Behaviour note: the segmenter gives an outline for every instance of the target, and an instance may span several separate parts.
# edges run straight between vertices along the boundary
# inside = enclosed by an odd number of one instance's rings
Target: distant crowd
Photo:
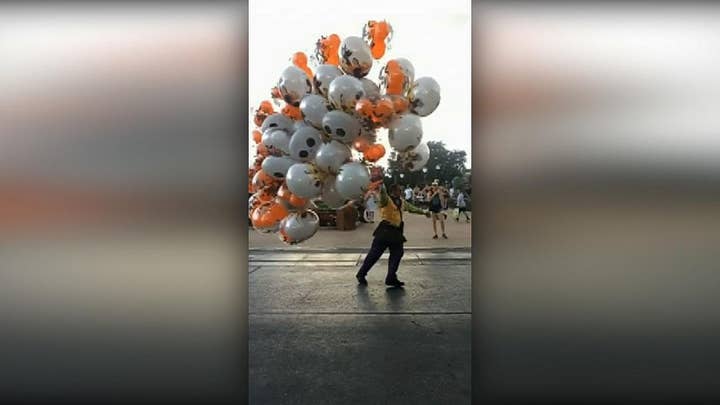
[[[470,218],[468,213],[470,205],[470,190],[450,188],[439,184],[437,179],[432,184],[419,186],[402,185],[402,198],[408,203],[416,207],[429,210],[432,214],[431,216],[433,225],[434,239],[438,238],[437,226],[439,223],[443,238],[447,239],[445,232],[445,221],[448,217],[448,211],[452,210],[452,214],[455,220],[459,221],[462,215],[466,221],[470,223]],[[368,191],[363,202],[357,205],[361,213],[361,218],[366,222],[374,222],[375,213],[378,209],[378,191]]]
[[[416,186],[406,185],[404,187],[404,199],[409,202],[415,205],[427,208],[430,204],[433,194],[438,193],[440,197],[445,202],[443,209],[456,208],[458,197],[462,194],[461,200],[468,200],[470,196],[470,190],[457,190],[452,187],[448,188],[437,183],[434,183],[429,185]]]

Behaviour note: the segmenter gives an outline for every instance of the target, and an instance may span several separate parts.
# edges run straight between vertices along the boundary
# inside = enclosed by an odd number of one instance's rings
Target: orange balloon
[[[304,207],[307,203],[308,200],[297,196],[297,195],[292,194],[290,197],[289,202],[293,207],[298,208]]]
[[[266,156],[256,155],[253,166],[253,169],[256,171],[261,169],[262,163],[264,161],[265,157]]]
[[[369,46],[374,59],[380,59],[384,54],[386,50],[386,38],[388,37],[392,30],[391,26],[385,21],[369,21],[366,26],[366,32],[367,38],[370,41]]]
[[[358,151],[362,153],[363,153],[367,150],[370,145],[368,139],[362,136],[356,139],[353,143],[354,148]]]
[[[260,103],[260,105],[255,113],[254,122],[257,127],[261,126],[266,117],[274,113],[273,105],[269,101],[265,100]]]
[[[282,184],[278,190],[277,195],[277,197],[281,199],[282,200],[289,201],[289,200],[292,195],[292,194],[288,189],[286,184]]]
[[[271,97],[274,99],[283,99],[282,93],[280,91],[278,87],[273,87],[271,90]]]
[[[263,202],[272,201],[274,197],[273,193],[268,189],[263,189],[258,191],[254,194],[259,201]]]
[[[250,215],[249,216],[251,220],[252,218],[252,214],[254,210],[262,204],[262,202],[253,195],[250,199],[249,202],[249,211]]]
[[[273,201],[267,201],[259,204],[251,213],[250,218],[254,227],[262,229],[267,229],[278,225],[288,214],[287,209],[280,203]]]
[[[282,114],[283,114],[292,119],[296,121],[299,121],[303,119],[301,111],[299,107],[296,107],[289,104],[287,104],[282,110]]]
[[[266,203],[260,203],[262,204],[258,204],[254,209],[253,207],[250,217],[252,223],[254,227],[264,227],[265,224],[262,223],[262,211],[263,205],[268,204]]]
[[[260,131],[256,130],[254,130],[252,134],[253,138],[253,142],[254,140],[255,144],[259,144],[260,143],[262,138],[262,134]]]
[[[256,148],[257,154],[263,157],[265,157],[269,155],[269,152],[267,148],[263,143],[259,143]]]
[[[382,158],[385,154],[385,147],[381,144],[374,144],[369,147],[364,153],[365,159],[371,162],[375,162]]]
[[[394,113],[394,105],[392,101],[386,98],[378,100],[373,110],[373,114],[372,119],[376,124],[383,124],[388,122],[392,117]]]
[[[316,42],[316,56],[320,63],[329,64],[336,66],[339,66],[339,56],[338,51],[341,43],[339,35],[332,34],[327,37],[323,36]]]
[[[389,122],[394,113],[394,106],[392,100],[389,98],[385,97],[377,99],[363,98],[356,103],[356,112],[362,117],[369,120],[376,125],[383,125]]]
[[[355,108],[356,112],[361,116],[365,118],[370,118],[372,114],[373,104],[371,100],[366,97],[364,97],[357,101]]]
[[[273,186],[277,182],[274,178],[260,169],[255,174],[252,179],[252,183],[256,192]]]
[[[395,60],[389,60],[385,67],[385,82],[386,94],[391,95],[402,95],[407,85],[408,78],[405,74],[399,62]]]
[[[302,69],[311,80],[313,79],[313,74],[311,70],[307,64],[307,56],[302,52],[296,52],[292,57],[292,63],[299,68]]]
[[[267,219],[270,223],[274,223],[279,222],[286,217],[289,213],[287,209],[281,204],[277,202],[271,202],[268,210],[263,214],[263,218]]]
[[[253,184],[253,179],[257,169],[256,169],[252,167],[248,169],[248,191],[249,193],[253,193],[255,192],[255,188]]]

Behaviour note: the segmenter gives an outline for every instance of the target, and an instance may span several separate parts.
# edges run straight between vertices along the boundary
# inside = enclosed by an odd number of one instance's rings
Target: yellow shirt
[[[381,219],[386,221],[395,226],[400,226],[402,219],[402,211],[405,211],[416,214],[425,214],[425,210],[420,209],[401,199],[401,207],[397,207],[388,195],[384,185],[383,185],[381,189],[380,203],[381,211]]]

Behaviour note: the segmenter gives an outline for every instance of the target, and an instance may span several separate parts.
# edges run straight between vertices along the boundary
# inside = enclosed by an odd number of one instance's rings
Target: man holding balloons
[[[263,100],[255,111],[253,122],[256,126],[252,136],[257,152],[252,169],[249,190],[253,195],[249,201],[249,218],[254,229],[261,233],[276,234],[285,244],[298,244],[314,236],[321,226],[314,202],[322,201],[326,206],[336,209],[346,205],[348,201],[360,202],[372,187],[370,168],[385,156],[386,148],[378,138],[379,131],[387,129],[387,140],[404,170],[420,171],[430,159],[430,150],[423,138],[422,119],[435,111],[440,102],[440,85],[431,77],[416,78],[414,65],[407,58],[390,58],[382,68],[377,83],[367,77],[374,63],[382,58],[393,35],[393,29],[387,21],[370,20],[363,29],[363,36],[348,36],[342,39],[336,34],[324,35],[315,43],[315,56],[310,58],[302,51],[292,53],[291,64],[283,69],[277,82],[270,92],[272,100]],[[392,203],[395,194],[393,189],[381,205],[383,223],[376,231],[378,243],[371,252],[390,248],[395,270],[402,254],[402,230],[393,229],[403,224],[399,212],[418,210],[406,201]],[[390,277],[387,281],[396,284],[400,282]]]
[[[397,278],[397,273],[401,259],[404,253],[403,245],[406,241],[403,233],[404,227],[402,216],[403,211],[415,214],[422,214],[429,217],[431,212],[416,207],[402,199],[402,186],[395,184],[390,187],[389,195],[384,185],[381,186],[380,195],[381,221],[373,234],[374,238],[370,250],[366,256],[363,264],[356,275],[359,285],[367,285],[366,275],[383,254],[386,249],[390,250],[387,274],[385,280],[385,285],[400,287],[406,284]]]

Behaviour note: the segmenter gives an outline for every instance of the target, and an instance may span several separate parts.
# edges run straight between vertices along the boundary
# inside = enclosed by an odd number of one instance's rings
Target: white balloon
[[[263,133],[261,141],[266,147],[271,154],[283,154],[288,155],[290,152],[289,146],[290,138],[289,134],[285,130],[277,129],[268,129]]]
[[[370,181],[370,175],[366,166],[358,162],[352,162],[342,165],[336,178],[335,187],[340,195],[347,199],[355,199],[363,197],[368,188]]]
[[[302,113],[304,120],[315,128],[322,129],[322,118],[329,112],[327,100],[321,96],[312,94],[314,95],[306,95],[302,100],[300,104],[300,109]]]
[[[276,155],[281,154],[288,155],[290,150],[289,147],[290,137],[289,133],[284,130],[278,129],[267,129],[263,134],[261,140],[270,153]]]
[[[322,64],[316,68],[314,75],[313,81],[316,92],[321,95],[327,97],[329,89],[330,83],[336,78],[343,75],[343,73],[337,66],[329,64]]]
[[[427,77],[421,77],[414,82],[410,90],[408,97],[410,104],[410,111],[422,117],[429,115],[437,108],[440,102],[440,86],[433,78]]]
[[[331,82],[328,91],[328,99],[334,108],[344,110],[350,112],[354,111],[357,101],[365,95],[362,83],[355,77],[348,75],[344,75],[336,78]]]
[[[302,212],[290,213],[286,218],[282,220],[278,234],[279,238],[284,242],[288,244],[296,244],[304,241],[312,237],[319,230],[319,216],[313,211],[306,211]]]
[[[269,175],[275,178],[280,180],[284,179],[290,166],[296,163],[295,161],[287,157],[268,156],[263,160],[262,165],[262,170]]]
[[[427,163],[430,157],[430,151],[428,145],[425,143],[421,143],[415,148],[401,155],[399,160],[404,167],[409,170],[414,172],[422,169]]]
[[[294,122],[293,129],[290,133],[294,133],[298,130],[305,127],[313,127],[307,123],[303,121],[299,120]]]
[[[288,66],[282,73],[277,86],[284,100],[289,104],[296,106],[298,106],[303,96],[311,92],[312,90],[312,84],[306,73],[301,69],[293,65],[294,66]]]
[[[269,129],[281,129],[287,132],[291,133],[294,127],[294,123],[292,119],[280,113],[273,113],[264,120],[261,129],[263,133]]]
[[[296,163],[289,168],[286,177],[286,184],[291,193],[295,194],[299,197],[304,198],[316,198],[320,193],[322,188],[322,184],[316,167],[308,163]]]
[[[334,139],[338,140],[345,143],[352,143],[361,133],[361,125],[357,118],[342,111],[334,110],[327,113],[324,117],[322,122],[324,131]]]
[[[378,85],[373,81],[366,78],[360,79],[363,89],[365,93],[365,97],[372,98],[376,98],[381,96],[380,89]]]
[[[290,151],[290,157],[298,161],[307,162],[315,158],[315,156],[322,144],[322,138],[320,132],[316,129],[310,126],[305,126],[300,128],[294,133],[290,139],[289,147]]]
[[[358,78],[366,76],[372,67],[373,59],[370,49],[366,42],[362,38],[355,36],[349,36],[342,41],[340,49],[340,66],[345,73],[350,74]]]
[[[422,139],[423,132],[420,117],[413,114],[402,114],[393,119],[388,125],[388,139],[391,146],[398,152],[405,152],[414,148],[419,145]]]
[[[325,204],[331,208],[340,208],[345,204],[346,200],[335,188],[336,180],[336,176],[329,176],[323,184],[321,194],[321,199]]]
[[[346,145],[333,139],[332,141],[321,145],[315,156],[315,164],[319,170],[333,174],[337,174],[341,166],[350,160],[352,156],[350,148]]]

